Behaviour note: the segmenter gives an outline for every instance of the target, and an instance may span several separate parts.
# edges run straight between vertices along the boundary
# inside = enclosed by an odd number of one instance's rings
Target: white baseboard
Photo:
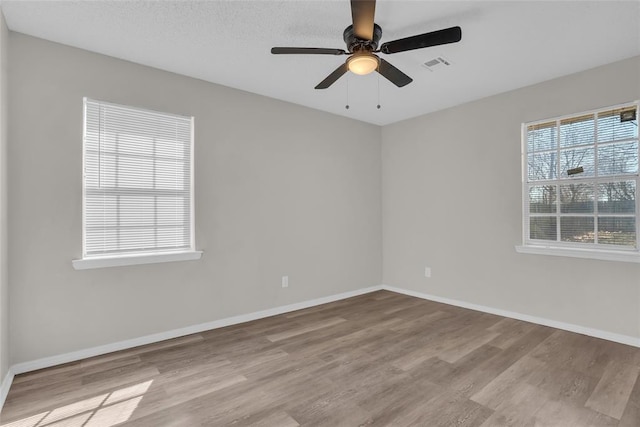
[[[14,377],[14,373],[10,367],[7,373],[1,384],[0,389],[0,412],[1,412],[8,394]]]
[[[387,285],[381,285],[382,289],[407,295],[432,301],[497,315],[555,328],[590,336],[628,345],[636,347],[640,347],[640,338],[605,331],[539,317],[529,315],[471,303],[467,302],[423,293]]]
[[[369,287],[301,302],[260,311],[231,317],[195,325],[113,343],[31,361],[15,364],[10,369],[15,375],[101,355],[161,341],[246,322],[320,305],[372,292],[383,289],[380,286]]]

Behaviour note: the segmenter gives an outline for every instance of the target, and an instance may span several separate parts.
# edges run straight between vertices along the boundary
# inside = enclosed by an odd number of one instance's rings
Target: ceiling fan
[[[271,54],[310,54],[333,55],[349,55],[346,61],[315,87],[315,89],[327,89],[345,73],[351,71],[356,74],[363,75],[376,71],[397,86],[402,87],[412,82],[411,78],[385,60],[379,57],[376,53],[390,54],[457,42],[461,40],[461,28],[457,26],[400,39],[384,43],[377,49],[382,33],[381,27],[374,23],[375,8],[376,0],[351,0],[352,24],[344,30],[343,38],[347,46],[347,51],[341,49],[298,47],[272,47]]]

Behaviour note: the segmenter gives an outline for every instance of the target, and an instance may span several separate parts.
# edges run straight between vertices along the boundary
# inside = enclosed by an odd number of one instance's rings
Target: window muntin
[[[83,259],[149,254],[158,254],[195,251],[193,213],[193,118],[129,107],[85,98],[84,109],[83,245]]]
[[[564,246],[578,248],[638,251],[638,203],[636,190],[638,186],[638,102],[631,104],[523,125],[524,227],[524,245]]]

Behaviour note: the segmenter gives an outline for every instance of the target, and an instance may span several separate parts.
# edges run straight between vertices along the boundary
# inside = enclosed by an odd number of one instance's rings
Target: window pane
[[[631,217],[598,217],[598,243],[620,245],[635,247],[636,243],[636,227],[635,218]]]
[[[188,190],[190,176],[189,174],[188,165],[184,162],[157,160],[155,163],[155,171],[154,188],[174,190]]]
[[[529,190],[529,203],[530,213],[556,213],[556,185],[551,185],[549,186],[532,186]]]
[[[111,194],[105,194],[102,192],[93,192],[85,194],[85,211],[86,215],[85,222],[85,227],[87,234],[87,239],[89,239],[93,233],[99,233],[99,229],[116,227],[118,223],[119,196]]]
[[[117,213],[119,225],[123,227],[136,227],[140,226],[145,227],[153,227],[156,221],[155,214],[155,208],[154,197],[150,195],[124,195],[118,197],[119,203],[119,209]]]
[[[530,217],[530,238],[532,239],[545,240],[556,241],[557,239],[556,217],[543,217]]]
[[[598,249],[599,244],[636,247],[638,243],[638,204],[636,190],[640,182],[640,146],[638,126],[640,112],[636,102],[623,107],[611,107],[595,113],[583,112],[570,117],[550,119],[543,123],[526,125],[526,181],[523,195],[528,206],[524,213],[524,226],[529,228],[527,240],[565,242],[568,247],[591,247]]]
[[[529,181],[533,181],[555,179],[557,178],[557,156],[555,152],[550,153],[532,154],[528,154],[528,177]]]
[[[625,139],[638,138],[638,115],[635,107],[620,109],[598,113],[598,142],[616,141]],[[635,120],[621,122],[621,113],[635,111]]]
[[[187,160],[189,153],[186,145],[181,147],[177,145],[172,140],[160,139],[155,140],[155,150],[156,156],[165,158],[173,160]]]
[[[593,144],[595,137],[595,123],[593,115],[586,115],[584,116],[571,118],[562,120],[560,126],[560,147],[569,147],[578,145]]]
[[[118,134],[116,133],[113,139],[115,141],[113,149],[116,152],[120,155],[148,156],[152,156],[154,150],[153,148],[154,142],[152,138],[141,135],[136,135],[125,133]],[[105,134],[103,135],[111,137],[111,134]]]
[[[131,158],[124,156],[118,156],[115,161],[117,165],[112,174],[116,177],[117,183],[116,187],[123,188],[149,189],[153,188],[154,160],[150,158]]]
[[[117,254],[144,252],[153,252],[192,248],[191,236],[192,216],[191,172],[192,118],[122,106],[85,99],[84,155],[84,255]]]
[[[618,174],[633,174],[638,172],[638,141],[632,142],[610,144],[600,145],[598,149],[598,174],[602,176]]]
[[[636,197],[636,185],[635,181],[617,181],[598,185],[598,211],[601,213],[612,213],[631,214],[635,213]]]
[[[561,231],[561,240],[567,242],[594,243],[594,217],[562,217],[560,225]]]
[[[593,177],[595,170],[595,151],[593,147],[586,147],[584,148],[578,148],[561,150],[560,155],[560,175],[563,179],[569,177],[569,171],[581,167],[582,167],[584,171],[570,176],[579,178],[588,177]]]
[[[594,213],[594,189],[592,184],[569,184],[560,186],[561,212],[564,213]]]
[[[155,206],[158,225],[165,227],[168,226],[176,226],[180,224],[190,224],[190,218],[188,215],[189,204],[190,200],[186,196],[182,198],[176,197],[156,197]]]
[[[536,125],[532,125],[527,128],[527,151],[529,152],[555,149],[557,145],[556,122],[550,122]]]

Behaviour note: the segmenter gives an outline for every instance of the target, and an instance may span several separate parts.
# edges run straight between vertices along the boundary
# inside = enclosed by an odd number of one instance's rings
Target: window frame
[[[195,214],[194,155],[194,116],[185,116],[122,104],[118,104],[85,97],[83,101],[82,168],[82,257],[71,261],[74,269],[79,270],[108,267],[160,263],[176,261],[196,260],[201,258],[203,251],[196,250],[195,233]],[[172,251],[172,250],[143,251],[137,252],[106,254],[87,255],[87,205],[87,176],[86,172],[87,162],[86,156],[87,152],[86,140],[87,130],[87,102],[92,102],[104,105],[130,109],[156,115],[171,116],[190,119],[189,161],[190,165],[189,178],[189,211],[190,217],[189,248]]]
[[[637,194],[640,190],[640,164],[636,173],[601,176],[596,174],[590,177],[562,178],[561,173],[551,180],[541,180],[539,184],[528,179],[528,128],[532,126],[555,122],[559,140],[561,136],[559,124],[563,121],[613,110],[635,107],[636,111],[636,123],[640,115],[640,101],[634,101],[556,117],[522,123],[521,128],[521,176],[522,206],[522,244],[515,247],[517,252],[542,255],[560,256],[640,263],[640,198]],[[635,181],[636,194],[635,199],[635,217],[636,238],[635,247],[609,244],[570,242],[563,241],[560,232],[560,217],[581,217],[594,218],[594,232],[597,228],[598,212],[598,200],[597,187],[599,182]],[[588,183],[593,185],[596,190],[594,194],[594,209],[592,213],[586,214],[567,212],[563,213],[561,209],[559,188],[563,185],[567,185],[572,183]],[[541,215],[531,214],[529,189],[531,185],[551,185],[556,186],[556,195],[555,212]],[[558,236],[555,241],[530,238],[530,220],[532,216],[555,217]],[[593,144],[584,145],[572,145],[567,148],[594,146],[594,170],[597,170],[598,162],[597,148],[602,145],[620,143],[624,141],[607,141],[601,144],[597,140],[597,118],[594,123],[594,139]],[[558,144],[555,149],[559,154],[563,148]],[[610,217],[619,216],[614,214]]]

